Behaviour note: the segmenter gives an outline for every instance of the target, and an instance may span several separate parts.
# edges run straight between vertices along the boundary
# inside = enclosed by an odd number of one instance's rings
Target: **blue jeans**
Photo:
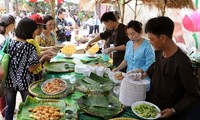
[[[5,111],[5,120],[13,120],[13,116],[15,108],[16,102],[16,96],[17,92],[16,90],[12,90],[8,88],[5,87],[5,93],[6,105],[8,105],[7,109]],[[19,91],[21,95],[22,99],[23,103],[24,102],[26,98],[29,94],[28,90],[22,90],[24,91]]]

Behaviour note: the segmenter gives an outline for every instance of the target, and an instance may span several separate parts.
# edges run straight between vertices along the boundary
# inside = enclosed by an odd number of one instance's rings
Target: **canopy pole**
[[[121,22],[123,23],[124,22],[124,18],[125,8],[125,0],[123,0],[122,7],[122,11]]]
[[[135,5],[135,11],[134,20],[136,20],[137,14],[137,4],[138,0],[136,0]]]
[[[50,0],[51,12],[52,17],[56,18],[55,17],[55,0]]]
[[[166,11],[167,0],[164,0],[164,6],[162,10],[162,16],[165,16],[165,11],[166,13],[165,9]]]

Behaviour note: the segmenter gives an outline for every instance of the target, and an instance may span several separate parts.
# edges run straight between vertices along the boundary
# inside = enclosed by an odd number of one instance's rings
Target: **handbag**
[[[2,48],[0,51],[0,59],[1,67],[3,68],[4,72],[4,77],[2,81],[1,82],[5,83],[6,80],[8,75],[8,70],[10,59],[10,55],[8,53],[9,43],[9,39],[6,39]]]

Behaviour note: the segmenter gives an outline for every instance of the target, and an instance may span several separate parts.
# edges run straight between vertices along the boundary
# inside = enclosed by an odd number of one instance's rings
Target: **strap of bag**
[[[5,39],[5,42],[3,47],[1,51],[4,51],[6,48],[6,52],[8,52],[9,46],[9,39]]]
[[[9,38],[7,39],[6,40],[7,44],[6,49],[6,53],[8,53],[10,40]]]
[[[10,41],[6,39],[4,42],[4,44],[1,50],[0,51],[0,61],[1,63],[3,56],[4,58],[5,53],[8,52],[9,42]],[[8,51],[4,52],[5,48],[7,50]]]

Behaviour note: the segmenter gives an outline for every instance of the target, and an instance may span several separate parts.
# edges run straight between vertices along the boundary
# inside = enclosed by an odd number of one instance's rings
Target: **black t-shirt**
[[[57,38],[58,40],[65,39],[66,39],[66,34],[65,36],[66,31],[65,26],[67,26],[67,21],[64,19],[62,19],[56,18],[56,22],[57,32],[56,30]]]
[[[129,39],[125,32],[126,28],[124,27],[127,27],[123,24],[121,23],[117,26],[119,27],[115,30],[106,30],[105,32],[101,33],[100,34],[101,39],[102,39],[108,40],[109,37],[109,43],[113,43],[115,46],[126,45],[126,44],[129,40]],[[124,60],[125,50],[123,51],[118,51],[113,53],[113,65],[116,66],[120,65],[123,60]]]
[[[194,102],[200,98],[200,87],[199,83],[200,83],[193,73],[191,64],[189,58],[182,52],[180,48],[179,48],[175,54],[168,58],[164,58],[161,51],[156,53],[156,59],[155,63],[152,64],[147,71],[147,73],[151,80],[150,90],[147,94],[147,101],[149,101],[155,104],[162,110],[168,108],[174,108],[177,113],[178,113],[184,110]]]

